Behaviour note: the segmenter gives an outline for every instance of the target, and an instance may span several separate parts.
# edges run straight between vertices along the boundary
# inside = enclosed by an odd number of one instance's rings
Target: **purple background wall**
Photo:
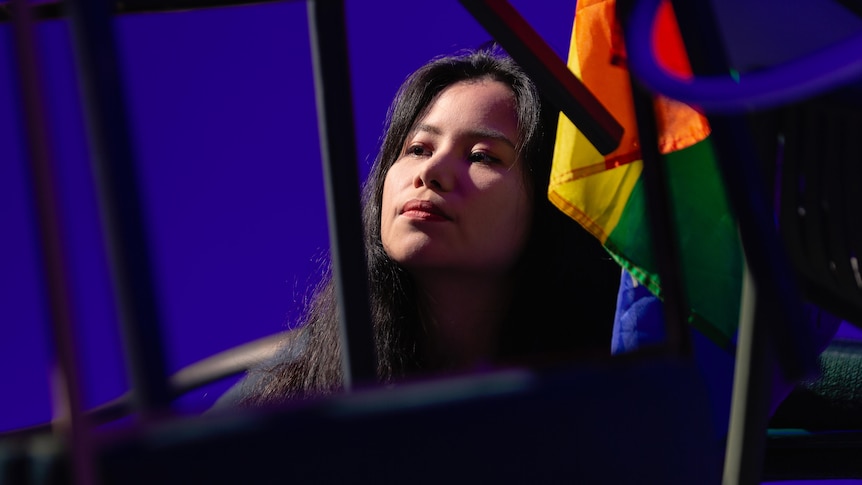
[[[178,13],[119,16],[115,23],[149,230],[169,369],[173,371],[215,353],[286,328],[292,322],[328,244],[305,2],[296,1]],[[49,393],[50,344],[21,126],[10,25],[0,24],[0,299],[0,430],[44,422],[52,415]],[[88,405],[97,405],[118,396],[128,389],[88,159],[88,153],[68,24],[60,19],[37,24],[60,187],[70,262]],[[456,0],[398,1],[346,1],[360,172],[364,175],[374,154],[388,104],[405,75],[433,56],[482,43],[491,38]],[[576,1],[537,2],[521,0],[511,2],[565,59]],[[196,408],[207,407],[222,389],[218,387],[193,394],[185,402]]]
[[[115,24],[143,192],[169,369],[174,371],[217,352],[287,328],[295,318],[328,244],[305,3],[297,1],[177,13],[120,16]],[[28,182],[9,24],[0,24],[0,380],[0,431],[50,420],[50,342]],[[98,405],[120,395],[128,388],[101,237],[68,26],[62,19],[38,24],[51,124],[72,277],[88,405]],[[455,0],[347,0],[347,19],[360,173],[364,175],[373,157],[388,103],[405,75],[433,56],[484,43],[491,38]],[[575,0],[510,0],[562,58],[566,58]],[[192,393],[184,402],[194,410],[208,407],[229,382]],[[860,332],[848,329],[848,335],[860,337]]]

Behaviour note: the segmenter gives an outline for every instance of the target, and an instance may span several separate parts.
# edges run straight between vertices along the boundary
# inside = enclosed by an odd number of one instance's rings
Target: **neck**
[[[489,361],[496,353],[498,333],[502,322],[505,317],[512,294],[512,282],[510,277],[466,274],[424,275],[417,278],[420,301],[426,311],[427,318],[425,323],[427,336],[424,352],[427,359],[433,368],[454,369],[466,369]]]

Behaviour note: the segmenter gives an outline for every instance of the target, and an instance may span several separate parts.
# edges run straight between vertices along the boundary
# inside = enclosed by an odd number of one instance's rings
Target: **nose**
[[[444,192],[448,192],[454,189],[456,180],[457,158],[452,152],[444,150],[437,150],[419,166],[414,179],[414,187],[419,187],[426,186],[434,190]]]

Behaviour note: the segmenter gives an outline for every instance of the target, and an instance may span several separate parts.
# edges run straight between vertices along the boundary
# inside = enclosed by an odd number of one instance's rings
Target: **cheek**
[[[520,182],[513,181],[502,186],[496,187],[493,193],[485,193],[483,199],[483,210],[477,214],[479,220],[476,224],[489,255],[493,253],[495,259],[505,266],[509,266],[518,260],[526,245],[532,225],[532,200]]]
[[[478,203],[482,208],[476,213],[480,221],[473,221],[481,225],[483,222],[501,234],[511,235],[516,242],[523,239],[531,224],[533,202],[530,192],[524,184],[523,176],[519,173],[508,173],[501,176],[490,177],[473,175],[472,180],[475,192],[472,196],[478,199]]]
[[[391,169],[384,180],[381,202],[380,219],[380,230],[382,242],[385,248],[387,241],[387,236],[392,223],[392,220],[396,211],[395,204],[395,199],[396,191],[394,188],[395,184],[393,180]]]

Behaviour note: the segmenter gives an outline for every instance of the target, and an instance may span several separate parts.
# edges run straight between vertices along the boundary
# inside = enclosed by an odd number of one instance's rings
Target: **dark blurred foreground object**
[[[622,358],[612,363],[585,363],[540,374],[516,369],[406,384],[392,389],[356,390],[348,394],[297,404],[291,408],[249,413],[230,412],[159,423],[134,430],[103,430],[97,445],[96,467],[103,485],[218,483],[480,483],[719,483],[721,467],[720,439],[714,435],[708,411],[709,403],[696,370],[671,360],[631,360]],[[62,448],[49,436],[38,434],[0,451],[1,483],[70,484]]]

